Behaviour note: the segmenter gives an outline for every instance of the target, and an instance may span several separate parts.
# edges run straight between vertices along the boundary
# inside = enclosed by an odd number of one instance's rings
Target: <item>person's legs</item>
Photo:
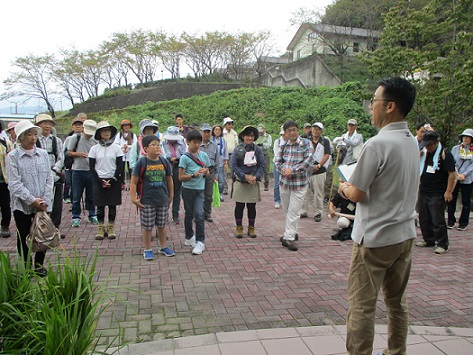
[[[176,222],[179,217],[180,206],[181,196],[181,187],[182,183],[180,182],[178,178],[179,168],[177,164],[173,164],[173,169],[172,174],[174,189],[174,195],[172,205],[172,217],[175,222]]]
[[[140,210],[140,220],[142,232],[142,238],[145,251],[146,250],[152,250],[152,232],[154,228],[155,224],[156,216],[156,210],[155,206],[145,205],[145,207]]]
[[[189,189],[182,187],[182,197],[184,205],[185,213],[184,223],[185,231],[185,239],[191,239],[194,234],[193,228],[194,210],[194,205],[193,200],[194,196],[193,191],[196,190]]]
[[[196,227],[196,242],[200,242],[205,243],[204,215],[204,190],[194,190],[194,199],[193,203],[194,211],[194,215]]]
[[[1,223],[1,227],[5,229],[8,229],[10,225],[11,221],[11,215],[10,198],[10,194],[8,189],[8,185],[5,183],[0,183],[0,199],[1,219],[2,217]]]
[[[281,189],[281,199],[283,203],[283,206],[286,211],[286,223],[284,237],[285,240],[294,241],[297,233],[298,235],[298,227],[300,212],[304,199],[307,190],[307,186],[306,186],[299,190],[295,190]],[[288,207],[284,207],[286,203]]]
[[[255,225],[256,213],[256,203],[246,203],[247,210],[247,214],[249,226],[253,226]]]
[[[270,158],[269,154],[265,154],[267,155],[264,155],[265,166],[264,167],[264,187],[265,191],[267,191],[269,186],[269,180],[270,162]]]
[[[431,246],[435,245],[435,237],[433,229],[432,221],[432,217],[430,211],[431,209],[428,202],[428,197],[424,195],[419,193],[417,206],[419,211],[419,223],[424,241]]]
[[[223,194],[224,186],[225,175],[224,168],[223,166],[222,166],[218,168],[218,180],[219,192],[221,196]]]
[[[69,199],[71,199],[72,201],[71,195],[72,189],[71,178],[72,172],[69,168],[64,171],[65,175],[65,181],[64,185],[63,198],[64,200]]]
[[[205,178],[204,199],[204,218],[207,219],[211,218],[212,209],[213,183],[214,185],[215,176],[213,172],[206,177]]]
[[[444,197],[442,195],[438,196],[429,196],[427,199],[429,207],[429,211],[432,219],[431,221],[434,238],[438,246],[448,249],[449,243],[446,223],[445,218],[445,209],[446,205]]]
[[[17,248],[18,254],[22,257],[26,265],[28,259],[29,253],[29,247],[26,241],[26,237],[29,235],[33,217],[35,215],[26,215],[22,212],[16,209],[13,213],[17,231]]]
[[[86,171],[80,171],[72,170],[72,180],[73,182],[72,187],[73,195],[72,193],[73,198],[72,205],[72,219],[80,219],[81,211],[81,200],[82,196],[85,186],[85,180]]]
[[[89,217],[95,217],[96,213],[94,203],[93,186],[93,182],[92,173],[89,171],[87,171],[85,177],[86,203],[86,207],[88,211]]]
[[[55,182],[54,185],[53,208],[52,206],[51,218],[55,226],[58,230],[61,223],[62,216],[63,198],[63,184],[59,182]]]
[[[460,184],[457,183],[452,194],[452,200],[447,204],[448,220],[448,225],[451,226],[455,225],[456,221],[455,215],[457,200],[460,189]],[[463,190],[462,192],[462,197],[463,195]]]
[[[473,182],[469,184],[457,184],[460,186],[462,198],[462,209],[459,221],[459,226],[461,227],[465,227],[467,226],[469,222],[469,218],[471,207],[471,197],[473,189]]]
[[[314,191],[314,202],[315,214],[316,216],[320,215],[321,217],[323,210],[324,189],[326,177],[326,173],[320,173],[322,174],[312,175],[313,179],[312,179]]]
[[[280,193],[279,180],[279,172],[278,174],[275,164],[273,167],[274,186],[274,202],[276,203],[280,203],[281,201]]]
[[[312,209],[314,198],[314,192],[315,194],[314,186],[315,188],[313,181],[314,175],[312,175],[309,179],[309,183],[305,194],[304,197],[300,212],[301,217],[303,216],[307,216],[307,215],[310,211]]]
[[[243,215],[245,206],[245,203],[237,202],[236,203],[234,211],[234,215],[236,226],[242,226]]]

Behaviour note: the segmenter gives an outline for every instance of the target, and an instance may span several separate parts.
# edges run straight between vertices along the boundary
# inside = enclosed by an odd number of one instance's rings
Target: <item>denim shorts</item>
[[[158,206],[146,205],[140,212],[140,216],[141,228],[145,230],[152,230],[155,226],[159,228],[165,227],[168,222],[168,215],[169,205],[163,206]]]

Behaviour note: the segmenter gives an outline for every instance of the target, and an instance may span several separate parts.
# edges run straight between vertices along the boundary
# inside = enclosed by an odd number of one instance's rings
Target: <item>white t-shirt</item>
[[[114,177],[117,166],[116,165],[116,158],[124,155],[119,145],[115,144],[112,144],[108,146],[104,146],[97,144],[92,147],[89,152],[88,157],[96,160],[95,169],[100,179],[101,178],[110,178]]]

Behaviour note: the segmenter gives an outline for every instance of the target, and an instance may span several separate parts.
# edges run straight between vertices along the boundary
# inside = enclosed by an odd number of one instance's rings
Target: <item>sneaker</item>
[[[275,209],[279,209],[280,207],[280,203],[278,202],[276,202],[274,206]]]
[[[166,247],[164,248],[159,249],[159,253],[164,255],[168,257],[171,257],[175,255],[175,254],[170,248]]]
[[[154,260],[154,257],[153,250],[151,249],[147,250],[144,250],[143,254],[144,260]]]
[[[90,217],[89,215],[88,220],[88,222],[94,224],[94,225],[98,225],[98,220],[96,216],[95,216]]]
[[[11,235],[10,231],[8,227],[1,227],[0,234],[1,237],[6,238],[10,237]]]
[[[445,254],[448,250],[448,248],[443,248],[445,247],[438,246],[435,250],[434,252],[437,254],[441,254],[439,255]]]
[[[76,227],[76,228],[80,226],[80,224],[81,220],[79,219],[73,219],[72,222],[72,227]]]
[[[224,202],[224,199],[221,195],[220,198],[220,202]]]
[[[199,241],[198,241],[192,251],[193,256],[194,255],[198,255],[202,254],[202,253],[205,249],[205,244]]]
[[[435,244],[430,244],[422,240],[423,241],[419,241],[414,244],[418,247],[433,247],[434,245]]]
[[[266,185],[264,188],[264,191],[269,191],[269,189]]]
[[[315,222],[321,222],[322,218],[321,214],[316,214],[314,218]]]
[[[298,241],[299,237],[297,232],[295,235],[295,241]],[[280,238],[281,243],[284,239],[284,236],[283,236],[281,237]]]
[[[184,244],[187,246],[195,247],[196,243],[196,239],[195,236],[195,235],[191,237],[193,238],[187,239],[186,239]]]
[[[297,251],[298,249],[298,248],[297,244],[293,241],[285,240],[283,238],[282,245],[283,246],[287,248],[292,251]]]
[[[447,229],[453,229],[455,224],[447,224]]]
[[[71,203],[71,199],[70,198],[66,198],[62,201],[66,204],[70,204]]]
[[[44,267],[40,267],[35,269],[35,274],[40,277],[43,278],[47,276],[47,271]]]
[[[301,213],[300,216],[301,220],[303,218],[307,218],[308,216],[308,214],[306,213]]]
[[[114,228],[114,224],[108,224],[107,229],[108,240],[109,239],[115,239],[116,237],[115,231]]]
[[[209,216],[208,216],[203,219],[208,222],[213,222],[213,219]]]
[[[456,229],[460,231],[465,231],[466,230],[466,226],[460,226]]]

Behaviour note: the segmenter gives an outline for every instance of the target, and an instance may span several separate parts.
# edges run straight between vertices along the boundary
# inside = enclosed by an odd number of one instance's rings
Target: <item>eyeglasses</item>
[[[158,147],[161,145],[159,143],[157,144],[152,143],[148,145],[151,147]]]
[[[372,104],[376,101],[395,101],[391,99],[380,99],[372,97],[370,100],[370,105],[374,105]]]
[[[291,129],[287,129],[286,132],[288,133],[292,133],[299,132],[299,129],[297,128],[289,128]]]

